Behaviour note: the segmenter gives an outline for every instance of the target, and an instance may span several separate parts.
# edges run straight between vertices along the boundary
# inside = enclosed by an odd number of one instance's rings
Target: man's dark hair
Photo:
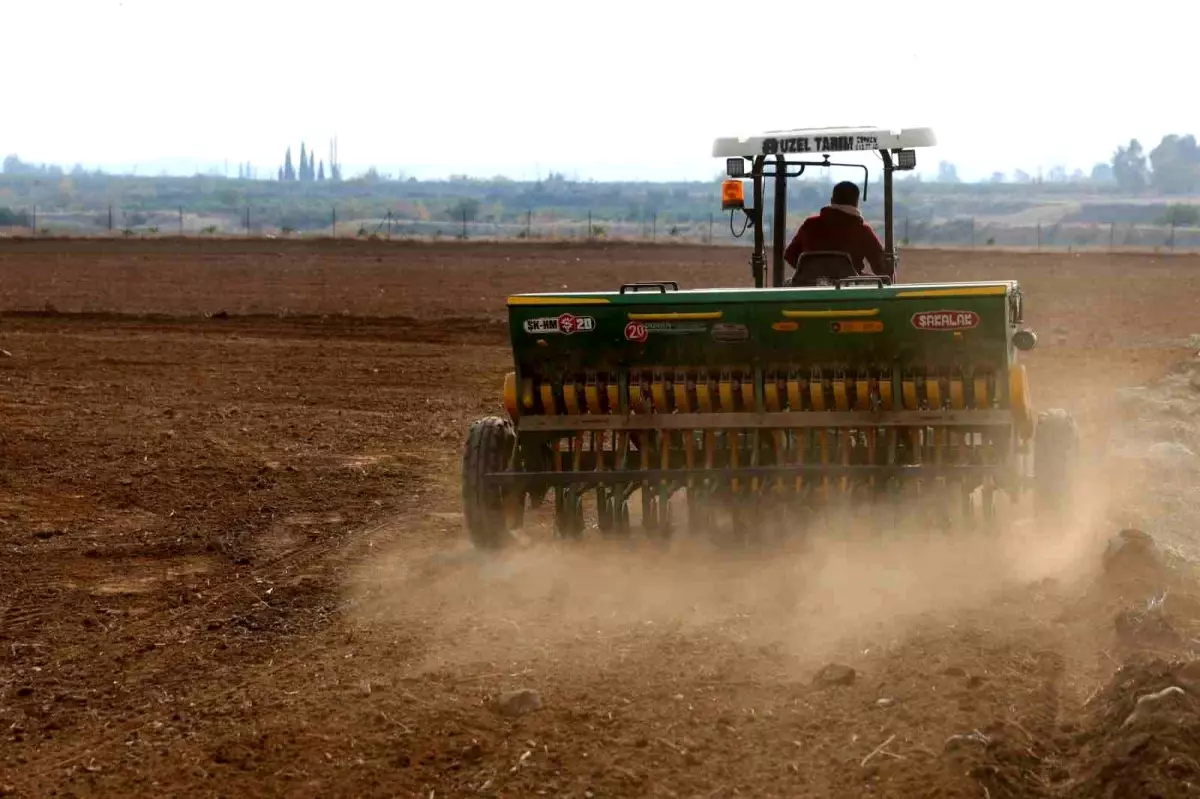
[[[848,181],[844,181],[835,185],[832,191],[831,202],[833,204],[857,206],[859,201],[859,188],[855,183]]]

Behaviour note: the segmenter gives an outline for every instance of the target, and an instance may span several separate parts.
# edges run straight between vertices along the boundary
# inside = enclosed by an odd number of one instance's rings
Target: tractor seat
[[[855,268],[850,254],[836,251],[814,251],[801,254],[794,273],[786,284],[791,287],[834,285],[838,279],[860,276],[860,272]]]

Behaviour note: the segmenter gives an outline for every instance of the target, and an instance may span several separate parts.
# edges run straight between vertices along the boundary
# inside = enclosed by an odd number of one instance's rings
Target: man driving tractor
[[[848,253],[856,270],[861,274],[864,260],[870,265],[873,274],[895,279],[894,272],[886,265],[882,244],[870,225],[866,223],[858,207],[859,189],[855,183],[847,181],[834,185],[830,204],[805,220],[784,253],[784,260],[794,268],[802,252],[831,251]]]

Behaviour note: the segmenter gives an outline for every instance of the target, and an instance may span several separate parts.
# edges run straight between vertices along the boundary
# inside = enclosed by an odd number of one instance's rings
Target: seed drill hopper
[[[934,508],[942,518],[992,519],[997,490],[1015,499],[1031,487],[1037,507],[1060,514],[1065,507],[1076,440],[1074,421],[1063,411],[1035,414],[1020,352],[1035,347],[1037,337],[1023,326],[1023,298],[1018,282],[910,283],[844,269],[846,257],[829,274],[795,288],[784,278],[788,181],[808,169],[850,165],[830,161],[830,153],[877,154],[882,163],[884,258],[898,277],[893,228],[893,174],[915,168],[915,148],[934,145],[932,130],[800,129],[714,143],[714,156],[727,158],[722,205],[754,235],[750,261],[753,287],[687,289],[670,280],[619,285],[610,291],[515,294],[507,300],[514,366],[503,382],[505,416],[483,418],[470,425],[462,465],[464,514],[471,539],[478,548],[499,548],[521,525],[526,509],[551,497],[558,535],[576,538],[590,527],[619,536],[637,527],[658,538],[679,527],[682,504],[688,530],[709,530],[715,519],[731,519],[734,534],[750,534],[772,518],[795,530],[830,508]],[[772,243],[768,249],[763,221],[767,191],[773,195]]]

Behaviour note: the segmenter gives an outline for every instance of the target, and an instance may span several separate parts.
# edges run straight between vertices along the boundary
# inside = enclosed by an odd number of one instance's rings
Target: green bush
[[[1200,205],[1182,204],[1171,204],[1161,219],[1161,224],[1181,227],[1187,227],[1200,225]]]
[[[15,211],[6,207],[0,207],[0,227],[28,227],[30,224],[29,214],[24,211]]]

